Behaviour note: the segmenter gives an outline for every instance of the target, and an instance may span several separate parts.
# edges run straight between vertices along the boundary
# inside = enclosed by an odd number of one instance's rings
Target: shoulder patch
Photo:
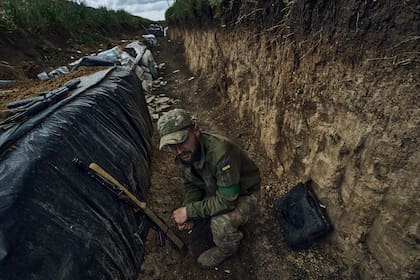
[[[230,169],[231,167],[230,161],[226,161],[219,165],[219,167],[222,171],[226,171]]]

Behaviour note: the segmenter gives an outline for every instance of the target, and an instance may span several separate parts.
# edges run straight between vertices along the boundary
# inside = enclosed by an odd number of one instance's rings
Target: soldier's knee
[[[225,215],[217,215],[219,216],[212,217],[211,220],[210,226],[213,236],[218,237],[224,236],[225,235],[235,230],[232,226],[229,218]]]

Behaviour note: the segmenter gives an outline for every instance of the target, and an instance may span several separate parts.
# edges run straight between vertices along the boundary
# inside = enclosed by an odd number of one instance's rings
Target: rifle
[[[135,212],[142,210],[143,212],[159,230],[162,233],[177,246],[180,250],[185,252],[186,246],[182,240],[168,227],[164,221],[160,218],[147,206],[145,202],[139,201],[131,192],[108,173],[98,165],[94,163],[89,164],[89,166],[85,165],[82,161],[77,158],[73,159],[73,163],[86,172],[98,181],[120,199],[125,202],[133,208]],[[159,234],[159,242],[163,242],[163,237]]]
[[[15,101],[7,104],[6,106],[10,109],[14,109],[19,108],[17,113],[2,121],[0,125],[3,125],[13,123],[20,121],[41,111],[62,99],[66,98],[69,94],[71,90],[75,89],[80,82],[80,79],[77,79],[69,81],[62,86],[52,91],[43,93],[39,96],[31,98]]]

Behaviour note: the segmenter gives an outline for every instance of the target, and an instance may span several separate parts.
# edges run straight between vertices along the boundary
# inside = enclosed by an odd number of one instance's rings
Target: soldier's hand
[[[179,225],[180,225],[184,224],[187,220],[188,219],[187,214],[186,207],[182,207],[173,211],[172,217],[175,222]]]
[[[191,230],[193,227],[193,223],[192,221],[189,221],[185,222],[186,223],[179,225],[178,223],[178,228],[180,231],[184,231]]]

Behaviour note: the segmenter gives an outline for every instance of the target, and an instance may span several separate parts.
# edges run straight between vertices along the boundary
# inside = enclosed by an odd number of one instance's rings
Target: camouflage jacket
[[[229,140],[217,135],[201,132],[199,140],[201,148],[201,158],[190,165],[182,163],[179,159],[175,160],[180,169],[184,179],[185,193],[184,201],[183,205],[186,206],[188,219],[192,219],[208,217],[231,211],[235,208],[238,197],[242,195],[247,195],[253,192],[259,191],[260,179],[259,171],[256,165],[252,162],[241,148]]]

